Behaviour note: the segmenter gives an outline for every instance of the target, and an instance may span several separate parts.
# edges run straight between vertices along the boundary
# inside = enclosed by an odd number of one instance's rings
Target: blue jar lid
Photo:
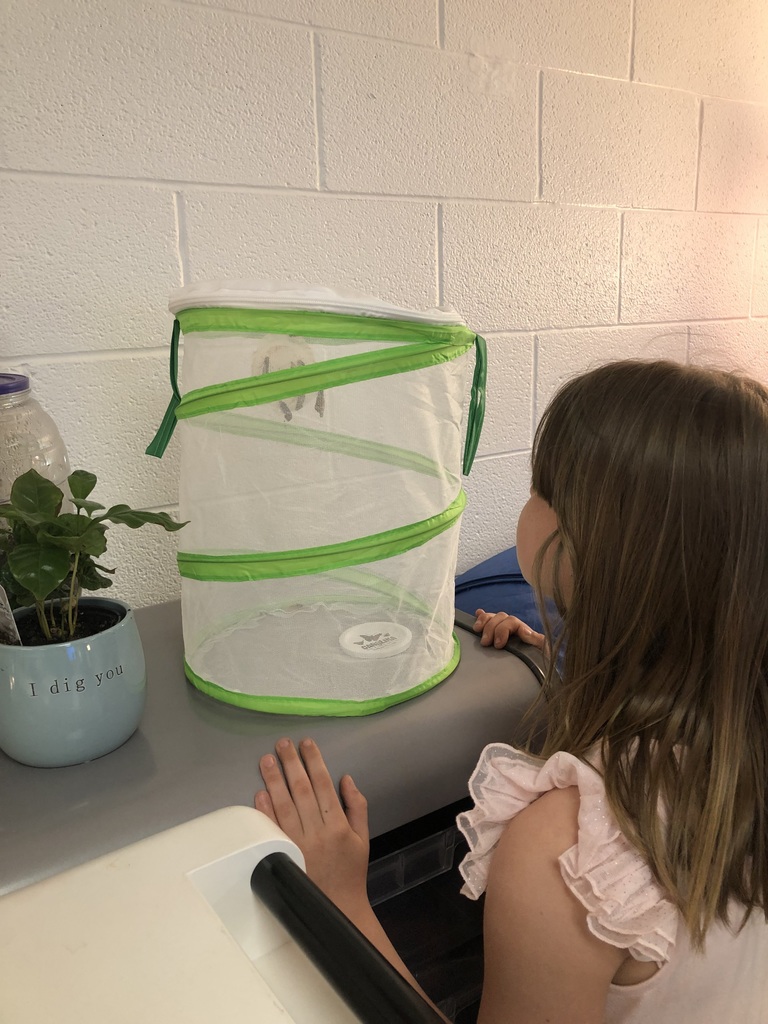
[[[30,384],[29,377],[21,374],[4,373],[0,373],[0,396],[15,394],[29,390]]]

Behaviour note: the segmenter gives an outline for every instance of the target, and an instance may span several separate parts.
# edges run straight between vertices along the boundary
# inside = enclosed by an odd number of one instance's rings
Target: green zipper
[[[475,334],[463,324],[437,324],[372,316],[330,313],[321,311],[248,309],[228,307],[203,307],[181,310],[176,314],[184,334],[213,332],[275,334],[323,338],[330,341],[345,340],[410,342],[419,341],[441,342],[450,340],[472,342]]]
[[[299,366],[195,389],[185,395],[176,409],[177,420],[238,408],[267,404],[336,387],[428,367],[452,360],[466,352],[472,346],[472,342],[421,342],[374,352],[339,357],[314,364]]]
[[[224,554],[206,554],[180,551],[176,557],[181,577],[203,581],[232,582],[247,582],[315,574],[391,558],[423,545],[449,528],[459,519],[466,503],[466,496],[463,489],[449,507],[442,512],[425,520],[380,533],[330,545],[274,552],[232,552]]]

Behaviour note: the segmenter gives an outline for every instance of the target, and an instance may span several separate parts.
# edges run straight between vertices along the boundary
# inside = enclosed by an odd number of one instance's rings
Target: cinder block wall
[[[2,280],[0,358],[3,368],[29,368],[39,397],[59,423],[75,465],[97,471],[102,499],[173,511],[177,493],[177,454],[173,445],[161,463],[142,455],[167,401],[168,290],[204,277],[286,277],[355,288],[420,308],[448,302],[489,339],[491,375],[487,427],[471,479],[460,561],[461,570],[514,542],[514,521],[527,493],[529,448],[536,419],[558,381],[588,365],[620,356],[660,356],[738,366],[768,380],[768,9],[761,0],[286,0],[7,0],[2,6]],[[115,592],[140,606],[176,596],[174,541],[158,531],[114,529],[109,550],[121,567]]]

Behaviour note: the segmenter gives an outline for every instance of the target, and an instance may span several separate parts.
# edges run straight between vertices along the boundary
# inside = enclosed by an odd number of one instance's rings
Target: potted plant
[[[5,623],[0,644],[0,748],[19,762],[39,767],[53,767],[79,763],[101,756],[122,744],[136,730],[144,707],[146,678],[143,650],[131,608],[121,600],[82,596],[83,591],[97,591],[111,587],[114,570],[99,563],[107,548],[106,533],[110,523],[136,528],[154,523],[171,532],[183,527],[167,514],[133,509],[123,503],[108,508],[90,499],[97,476],[79,469],[68,477],[71,505],[60,488],[31,469],[15,481],[8,504],[0,504],[0,581],[13,611],[13,621]]]

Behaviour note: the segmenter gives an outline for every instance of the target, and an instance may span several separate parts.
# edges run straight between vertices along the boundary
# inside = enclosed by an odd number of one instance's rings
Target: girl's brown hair
[[[727,921],[729,901],[768,912],[768,392],[757,382],[728,373],[661,362],[626,361],[605,365],[564,385],[550,404],[537,430],[533,451],[533,488],[555,511],[559,527],[537,556],[534,572],[539,573],[545,557],[557,564],[566,556],[573,573],[566,605],[562,592],[554,594],[563,623],[546,627],[554,653],[545,690],[547,727],[544,756],[564,749],[585,760],[598,750],[609,800],[621,828],[642,853],[680,911],[697,948],[713,920]],[[555,672],[556,656],[562,647],[561,682]]]

